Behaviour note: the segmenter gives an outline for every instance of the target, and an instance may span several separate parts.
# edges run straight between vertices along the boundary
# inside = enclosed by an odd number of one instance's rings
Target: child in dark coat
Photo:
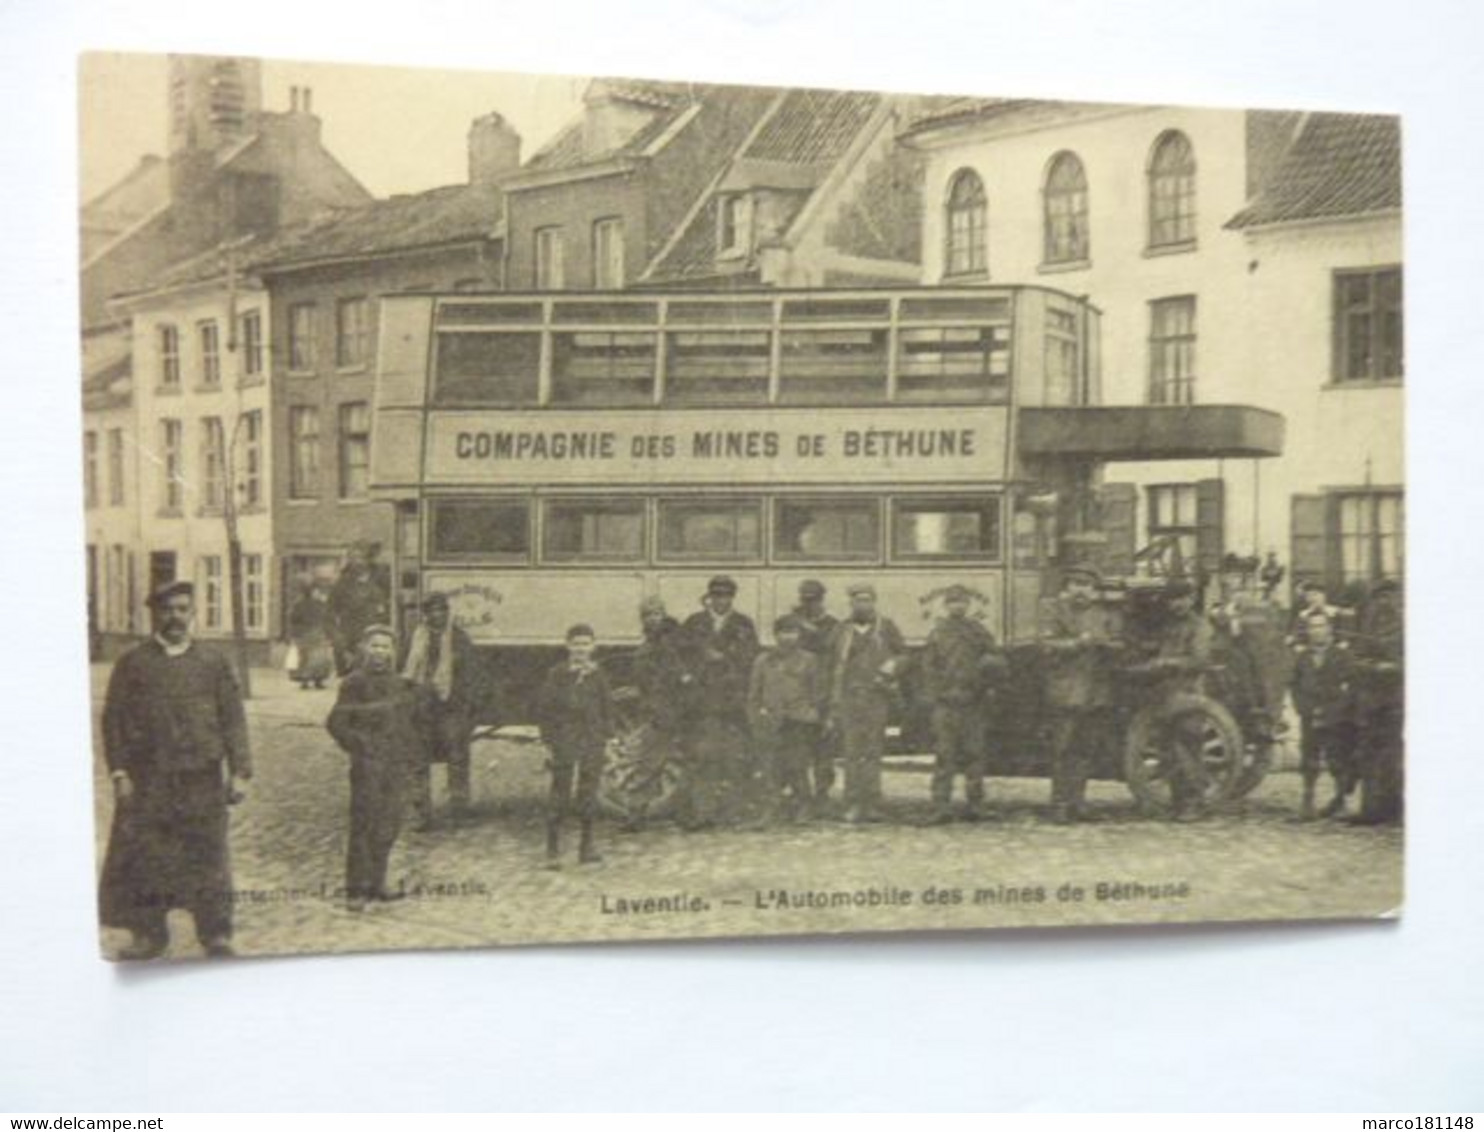
[[[596,637],[590,625],[578,624],[566,632],[567,659],[549,670],[539,694],[538,719],[542,738],[550,750],[551,786],[547,824],[547,868],[559,868],[561,825],[575,808],[580,823],[579,864],[600,862],[594,839],[598,787],[604,763],[606,745],[615,732],[615,717],[611,689],[604,674],[593,658]]]

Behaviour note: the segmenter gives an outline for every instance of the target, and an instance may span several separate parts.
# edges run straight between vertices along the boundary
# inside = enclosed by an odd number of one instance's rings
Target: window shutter
[[[1104,484],[1097,493],[1102,529],[1106,539],[1102,568],[1107,573],[1113,575],[1129,575],[1133,573],[1137,539],[1137,489],[1134,484]]]
[[[1290,535],[1291,568],[1289,572],[1290,581],[1296,583],[1301,580],[1327,578],[1329,562],[1328,532],[1328,498],[1321,494],[1308,495],[1291,496]]]
[[[1196,481],[1197,560],[1201,569],[1210,575],[1218,574],[1225,551],[1224,542],[1224,481],[1217,479]]]

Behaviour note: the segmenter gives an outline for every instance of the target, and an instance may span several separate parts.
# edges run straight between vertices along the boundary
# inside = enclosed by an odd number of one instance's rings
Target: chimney
[[[654,119],[658,108],[642,104],[628,97],[607,80],[598,79],[590,83],[584,94],[583,147],[584,155],[589,158],[600,157],[620,147]]]
[[[312,88],[305,86],[302,90],[302,109],[304,113],[308,114],[312,113]]]
[[[290,86],[291,111],[296,113],[299,109],[299,86]]]
[[[522,139],[518,132],[498,113],[492,112],[472,121],[468,133],[468,177],[471,185],[495,185],[519,169]]]

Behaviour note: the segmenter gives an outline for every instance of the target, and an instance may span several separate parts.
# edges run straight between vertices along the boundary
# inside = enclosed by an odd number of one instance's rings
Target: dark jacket
[[[596,666],[582,672],[575,670],[567,660],[549,669],[538,695],[537,718],[542,738],[555,755],[573,757],[601,752],[615,732],[616,722],[610,686],[601,668]]]
[[[219,654],[195,642],[181,655],[171,658],[156,640],[150,640],[131,649],[115,665],[106,693],[103,720],[104,753],[110,770],[124,770],[135,776],[152,771],[166,773],[207,769],[225,761],[233,775],[249,777],[252,767],[243,702],[229,663]]]
[[[967,616],[960,618],[946,617],[939,621],[931,631],[920,659],[922,675],[922,694],[928,702],[961,706],[981,702],[995,669],[1004,667],[993,635],[980,621]]]
[[[369,625],[390,623],[388,592],[372,571],[357,577],[348,571],[342,571],[333,586],[328,601],[328,628],[337,645],[345,650],[355,649],[362,633]]]
[[[293,640],[318,639],[328,635],[329,610],[328,599],[319,599],[306,592],[293,605],[289,614],[289,634]]]
[[[680,624],[673,618],[666,616],[654,628],[646,627],[644,640],[635,653],[633,671],[635,684],[640,694],[643,712],[656,725],[672,730],[688,712],[691,689],[686,657],[684,634]]]
[[[428,694],[411,681],[393,672],[377,673],[358,670],[346,676],[339,686],[336,703],[325,724],[333,738],[350,756],[384,762],[400,762],[418,767],[427,761],[430,700]]]
[[[775,647],[758,654],[752,670],[748,700],[749,721],[755,731],[775,728],[783,722],[820,723],[827,695],[822,662],[814,653],[799,647],[789,653]]]
[[[905,651],[905,643],[899,630],[889,618],[878,616],[868,629],[859,630],[851,619],[840,622],[831,635],[830,653],[831,660],[830,703],[833,710],[855,699],[883,700],[895,687],[895,670]]]
[[[710,611],[702,610],[689,617],[683,626],[686,661],[695,683],[696,709],[698,714],[710,716],[741,716],[744,712],[753,662],[759,650],[757,631],[751,619],[734,609],[730,611],[718,629]]]
[[[818,618],[810,618],[801,607],[795,607],[790,613],[800,624],[801,646],[807,650],[828,660],[830,639],[839,622],[837,618],[827,612],[822,612]]]
[[[1308,648],[1300,652],[1294,671],[1292,688],[1295,705],[1306,727],[1317,729],[1353,723],[1355,712],[1355,664],[1348,650],[1332,644],[1322,651]]]
[[[1116,635],[1114,621],[1110,613],[1095,601],[1081,606],[1061,595],[1044,608],[1040,639],[1053,647],[1048,659],[1045,686],[1046,704],[1053,709],[1078,710],[1109,706],[1114,701],[1107,656],[1100,647],[1114,644]]]
[[[453,657],[450,693],[443,705],[456,710],[471,711],[486,700],[488,679],[481,654],[466,631],[456,624],[451,626],[451,645]],[[408,633],[399,654],[398,671],[404,672],[416,630]],[[430,677],[423,683],[431,689]]]

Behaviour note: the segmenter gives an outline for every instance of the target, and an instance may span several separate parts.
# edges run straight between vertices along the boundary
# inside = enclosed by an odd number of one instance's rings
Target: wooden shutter
[[[1101,569],[1111,575],[1131,575],[1134,570],[1134,559],[1137,547],[1137,489],[1133,484],[1105,484],[1098,490],[1098,501],[1102,530],[1106,538]]]
[[[1218,574],[1225,551],[1224,542],[1224,482],[1220,478],[1197,481],[1196,487],[1197,561],[1201,569],[1210,575]]]
[[[1329,500],[1324,494],[1296,495],[1291,496],[1290,537],[1291,568],[1289,572],[1289,580],[1294,583],[1307,579],[1326,579],[1329,572],[1329,553],[1328,526]]]

